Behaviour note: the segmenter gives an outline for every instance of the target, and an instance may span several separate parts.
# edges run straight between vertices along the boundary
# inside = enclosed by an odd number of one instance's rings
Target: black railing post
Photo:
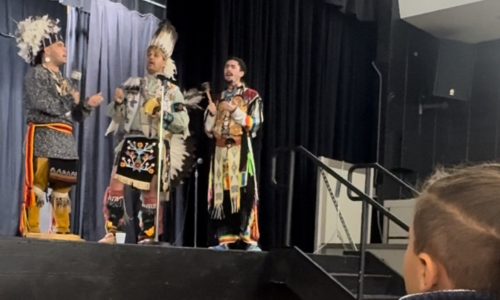
[[[388,176],[388,178],[392,180],[402,187],[403,187],[410,191],[415,195],[419,195],[419,192],[413,187],[399,178],[388,170],[383,167],[377,163],[371,163],[367,164],[356,164],[352,166],[349,170],[348,175],[349,180],[352,184],[352,173],[359,169],[363,169],[370,168],[383,174]],[[348,195],[349,199],[354,200],[352,201],[362,200],[360,197],[352,196],[352,190],[348,190]]]
[[[362,201],[362,221],[361,225],[360,256],[359,279],[358,284],[358,295],[357,300],[363,300],[364,286],[365,263],[366,257],[366,247],[368,236],[368,218],[369,214],[368,210],[369,206],[367,201]],[[371,184],[371,168],[366,168],[365,185],[365,194],[370,196]]]
[[[294,180],[295,158],[295,150],[292,149],[290,152],[290,161],[289,180],[288,191],[287,208],[286,231],[286,236],[285,245],[287,246],[291,246],[291,232],[292,216],[293,196]]]
[[[379,212],[399,226],[408,233],[410,227],[389,211],[382,205],[360,190],[350,182],[343,177],[323,162],[302,146],[298,146],[296,149],[310,159],[315,162],[315,164],[323,169],[327,173],[333,177],[348,188],[348,190],[352,190],[354,193],[360,197],[359,201],[360,200],[368,202],[373,208],[378,210]]]
[[[276,168],[277,158],[276,153],[272,158],[272,172],[271,176],[272,184],[274,185],[278,185],[277,181],[276,180]]]

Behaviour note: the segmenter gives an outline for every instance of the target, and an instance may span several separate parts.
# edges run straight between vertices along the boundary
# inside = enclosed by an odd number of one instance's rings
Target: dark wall
[[[420,117],[418,107],[420,102],[425,101],[431,98],[433,77],[438,50],[438,40],[428,34],[409,25],[400,19],[393,24],[393,28],[389,78],[389,92],[387,101],[385,158],[384,165],[395,173],[402,174],[403,169],[408,169],[414,172],[420,171],[423,166],[418,164],[414,165],[414,160],[410,157],[414,153],[406,154],[411,143],[426,145],[423,149],[412,149],[412,151],[422,151],[420,156],[423,160],[430,159],[432,147],[428,141],[421,141],[428,137],[421,132],[429,133],[434,131],[429,127],[431,114],[427,113]]]
[[[473,84],[472,99],[470,103],[470,114],[467,131],[469,137],[466,150],[467,160],[475,162],[489,160],[496,160],[499,156],[500,101],[499,97],[500,89],[500,40],[486,42],[478,45]]]
[[[392,171],[413,184],[419,184],[439,165],[449,166],[467,162],[477,162],[496,159],[499,154],[498,146],[499,136],[500,106],[499,96],[500,86],[500,41],[487,42],[475,45],[474,70],[472,78],[472,90],[469,102],[433,96],[440,40],[400,20],[392,23],[391,52],[385,126],[384,165]],[[404,193],[393,184],[386,182],[383,187],[385,199],[412,196]],[[436,105],[437,107],[424,109],[429,105]]]

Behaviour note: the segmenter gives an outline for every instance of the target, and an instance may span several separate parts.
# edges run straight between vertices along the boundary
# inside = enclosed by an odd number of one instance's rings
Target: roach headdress
[[[46,15],[42,17],[30,17],[18,23],[18,28],[15,35],[17,44],[20,51],[18,53],[27,63],[34,64],[35,59],[43,49],[59,41],[64,41],[60,33],[60,27],[58,26],[59,20],[53,20]]]

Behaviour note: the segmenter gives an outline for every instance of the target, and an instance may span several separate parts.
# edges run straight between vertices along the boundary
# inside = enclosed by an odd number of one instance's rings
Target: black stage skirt
[[[149,190],[154,175],[157,174],[158,160],[158,140],[139,136],[135,137],[131,136],[125,138],[122,148],[118,154],[116,160],[117,171],[116,172],[115,178],[126,184],[141,190]]]

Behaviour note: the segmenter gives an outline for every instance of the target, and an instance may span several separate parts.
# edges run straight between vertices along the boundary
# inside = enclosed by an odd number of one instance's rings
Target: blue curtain
[[[165,18],[166,14],[166,9],[141,0],[110,0],[110,1],[123,4],[127,8],[130,10],[134,10],[144,14],[150,13],[161,19]],[[90,13],[92,0],[61,0],[59,1],[65,5],[81,8],[84,12]],[[166,5],[167,0],[155,0],[158,4]]]
[[[0,40],[0,108],[0,131],[0,162],[3,172],[0,182],[0,228],[0,235],[16,236],[18,228],[22,195],[22,184],[24,176],[24,166],[22,150],[26,129],[24,111],[22,101],[22,88],[24,76],[30,67],[17,54],[18,50],[15,40],[1,35]],[[17,25],[14,21],[20,21],[30,16],[43,15],[47,14],[52,18],[57,18],[61,21],[60,25],[65,31],[66,25],[66,8],[56,2],[36,0],[1,0],[0,5],[0,30],[2,34],[14,33]]]
[[[146,49],[153,34],[157,28],[159,20],[152,15],[142,15],[134,11],[130,11],[122,5],[105,0],[94,0],[91,9],[89,28],[88,61],[86,70],[85,91],[86,97],[101,92],[106,100],[96,112],[84,123],[79,146],[81,150],[81,173],[77,198],[82,204],[82,218],[83,222],[82,235],[84,239],[92,241],[100,239],[104,234],[104,220],[102,211],[103,197],[108,184],[111,171],[115,144],[112,136],[104,137],[105,133],[110,121],[105,112],[106,105],[113,100],[114,89],[125,81],[129,76],[143,76],[145,72]],[[135,238],[135,230],[132,225],[127,227],[127,242],[133,242]],[[133,197],[128,196],[127,201],[127,210],[131,215],[134,210],[130,201]]]
[[[70,8],[68,13],[67,26],[66,45],[68,52],[68,60],[64,70],[67,77],[70,77],[72,71],[76,70],[82,72],[82,78],[80,82],[79,90],[85,91],[86,72],[88,52],[90,14],[80,9],[74,8]],[[71,192],[72,205],[71,228],[73,233],[81,235],[82,233],[83,202],[78,196],[80,193],[81,185],[77,185]],[[77,124],[74,131],[78,144],[82,144],[84,126]],[[82,156],[83,150],[80,146],[78,150],[80,158]]]

